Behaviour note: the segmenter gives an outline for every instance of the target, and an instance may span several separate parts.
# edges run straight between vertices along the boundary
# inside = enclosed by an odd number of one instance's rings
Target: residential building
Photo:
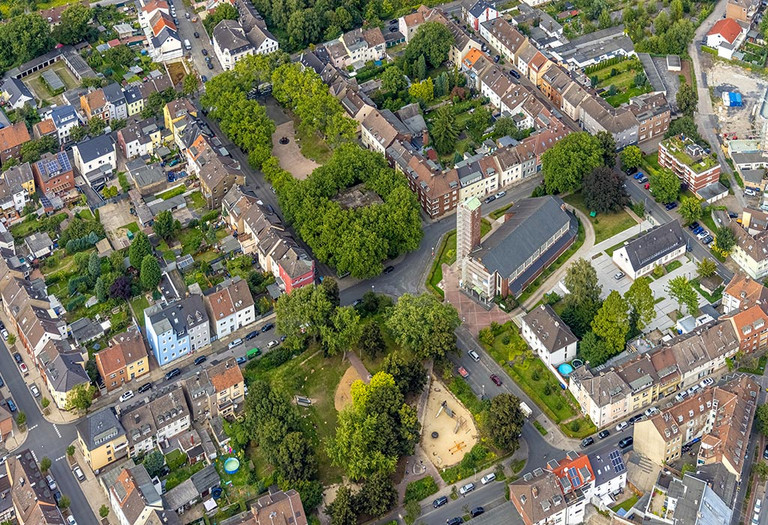
[[[65,525],[65,520],[59,509],[55,498],[38,466],[37,460],[32,452],[28,449],[23,449],[9,456],[6,462],[5,467],[11,488],[10,494],[16,520],[21,525]]]
[[[411,38],[415,35],[419,27],[426,21],[425,19],[432,10],[426,6],[422,5],[415,12],[403,16],[398,19],[398,31],[405,36],[406,42],[409,42]]]
[[[166,129],[173,135],[174,141],[178,143],[184,128],[190,120],[187,117],[197,118],[197,110],[188,98],[180,98],[166,104],[163,109],[164,123]]]
[[[575,38],[560,46],[551,47],[549,51],[556,60],[562,65],[566,65],[571,68],[580,69],[620,56],[628,57],[636,55],[632,41],[625,33],[625,28],[622,24],[612,27],[597,31]]]
[[[103,135],[84,140],[76,144],[73,148],[74,163],[81,175],[85,178],[87,182],[95,191],[99,191],[106,183],[109,178],[116,169],[116,149],[114,143],[109,135]]]
[[[768,344],[768,315],[764,310],[765,306],[755,304],[753,306],[734,312],[726,318],[730,321],[739,340],[739,350],[744,354],[756,352],[765,349]]]
[[[235,414],[236,407],[241,406],[245,398],[245,384],[241,369],[234,358],[229,358],[225,360],[207,368],[205,372],[212,387],[212,392],[210,396],[210,412],[221,417],[229,418]]]
[[[149,402],[128,410],[121,413],[120,420],[128,439],[130,457],[142,456],[162,444],[167,448],[168,440],[189,429],[191,423],[190,412],[182,388],[176,384],[170,391],[163,393]]]
[[[41,259],[50,255],[53,253],[54,247],[53,242],[47,232],[37,232],[25,237],[24,241],[30,255],[35,259]]]
[[[106,407],[95,412],[80,420],[76,425],[78,443],[85,460],[96,474],[104,467],[126,456],[128,452],[128,442],[126,434],[112,407]]]
[[[729,314],[736,311],[745,310],[755,305],[768,305],[768,287],[741,272],[737,272],[722,292],[722,302],[724,313]]]
[[[32,170],[29,163],[25,163],[11,167],[0,176],[0,214],[5,220],[8,226],[22,219],[21,214],[28,201],[29,195],[27,189],[30,180],[34,184]]]
[[[0,441],[5,442],[13,433],[13,428],[14,418],[8,409],[4,407],[0,407]],[[0,505],[0,517],[2,517],[3,513],[2,505]]]
[[[708,185],[718,182],[721,171],[720,165],[714,154],[706,154],[703,148],[697,144],[692,139],[675,136],[659,143],[659,151],[658,158],[660,166],[672,170],[691,191],[697,193]]]
[[[216,25],[213,31],[212,39],[214,52],[219,60],[224,70],[231,70],[237,61],[246,56],[254,54],[254,48],[246,37],[244,30],[237,20],[223,20]]]
[[[74,172],[66,152],[61,151],[53,154],[47,152],[43,154],[40,160],[32,164],[32,169],[35,183],[42,193],[46,195],[51,194],[61,197],[66,200],[73,191],[76,196],[74,180]]]
[[[506,214],[504,223],[485,238],[476,250],[467,257],[462,265],[460,286],[484,301],[491,301],[495,296],[519,295],[542,271],[574,242],[578,228],[578,222],[573,214],[567,211],[563,202],[557,197],[548,197],[526,199],[514,204]],[[457,231],[475,226],[457,222]]]
[[[239,21],[245,32],[246,37],[253,47],[255,54],[268,54],[278,50],[279,46],[277,39],[271,33],[268,29],[263,17],[255,8],[251,2],[247,0],[234,0],[234,4],[238,11],[239,15]]]
[[[155,195],[165,190],[169,184],[167,180],[168,176],[163,168],[157,163],[146,165],[142,159],[136,159],[127,164],[128,174],[139,192],[143,196],[148,196]],[[137,163],[132,166],[133,162]]]
[[[220,339],[241,328],[255,322],[255,305],[247,282],[236,276],[232,281],[226,282],[218,285],[213,289],[211,294],[205,296],[204,300],[208,315],[213,325],[213,331]]]
[[[108,112],[107,103],[104,92],[102,88],[98,88],[80,96],[80,107],[84,117],[84,120],[87,121],[95,117],[99,117],[105,120],[109,120],[109,116]]]
[[[376,110],[371,112],[361,123],[361,141],[366,147],[383,155],[386,153],[386,149],[396,140],[401,141],[409,141],[411,137],[410,130],[390,111],[385,109],[380,111]]]
[[[245,183],[245,174],[241,171],[239,163],[230,157],[221,156],[211,148],[207,147],[196,160],[201,165],[198,174],[201,192],[209,208],[216,209],[220,207],[222,200],[227,193],[234,185],[241,185]]]
[[[349,65],[356,64],[363,64],[366,62],[380,60],[384,58],[386,54],[386,47],[384,37],[380,28],[375,27],[365,30],[358,28],[343,34],[340,39],[347,53]]]
[[[718,50],[718,55],[728,59],[732,58],[733,53],[740,45],[747,32],[734,18],[724,18],[717,21],[712,28],[707,34],[706,39],[706,45],[712,48]]]
[[[612,256],[613,262],[629,277],[634,280],[638,278],[649,274],[659,265],[665,265],[685,254],[687,242],[677,221],[672,221],[666,224],[656,227],[634,240],[615,250]]]
[[[32,127],[32,134],[35,139],[39,139],[43,137],[48,136],[56,137],[56,129],[52,119],[50,118],[45,118],[39,122],[35,123]]]
[[[743,22],[751,23],[760,9],[760,0],[728,0],[726,4],[726,11],[725,15],[727,19],[732,19]]]
[[[265,525],[270,524],[274,521],[290,523],[297,525],[307,525],[308,521],[299,493],[292,488],[286,491],[269,489],[269,494],[260,497],[257,501],[251,508],[251,513],[253,517],[253,525]]]
[[[498,17],[480,24],[480,35],[487,40],[492,49],[496,49],[503,58],[513,64],[517,62],[517,55],[527,38],[505,19]]]
[[[480,31],[480,25],[491,20],[497,19],[500,15],[493,5],[487,3],[483,0],[479,0],[471,4],[462,4],[462,17],[474,31]]]
[[[197,295],[190,296],[169,305],[155,304],[144,310],[144,314],[147,340],[157,362],[162,366],[210,344],[210,333],[209,320],[201,297]]]
[[[580,488],[575,488],[565,496],[561,490],[558,478],[553,472],[539,468],[525,474],[519,479],[509,484],[510,500],[521,517],[524,525],[542,525],[550,523],[557,523],[563,525],[569,525],[583,522],[586,499]]]
[[[160,512],[164,510],[162,499],[143,465],[139,465],[123,469],[112,484],[107,487],[111,509],[117,517],[120,525],[145,525],[153,511]]]
[[[732,518],[732,510],[707,483],[690,474],[685,474],[681,480],[676,478],[668,479],[668,484],[657,483],[654,487],[643,511],[645,518],[644,522],[650,525],[659,525],[673,523],[681,525],[706,525],[712,523],[729,523]]]
[[[754,235],[750,235],[747,231],[739,226],[732,228],[737,241],[731,253],[732,258],[750,278],[757,280],[761,280],[768,275],[768,230],[759,232]]]
[[[625,489],[627,482],[627,470],[620,449],[614,449],[607,453],[593,453],[588,455],[591,470],[594,475],[594,488],[591,496],[599,499],[607,504],[614,502],[616,497]]]
[[[23,120],[11,125],[0,129],[0,165],[4,164],[10,159],[16,159],[20,158],[20,151],[23,144],[31,140],[31,137]]]
[[[55,128],[56,135],[60,144],[64,144],[70,141],[71,130],[75,127],[80,125],[80,120],[75,108],[70,105],[56,106],[50,112],[50,118],[52,121]]]
[[[549,305],[542,305],[528,313],[522,318],[521,331],[522,337],[545,364],[551,368],[555,368],[564,362],[569,362],[575,358],[578,339]]]
[[[579,121],[583,129],[594,135],[602,131],[610,133],[614,139],[617,149],[621,149],[629,145],[638,144],[639,123],[633,112],[626,106],[614,108],[601,97],[597,96],[590,96],[582,101],[579,108]]]
[[[80,385],[88,385],[91,381],[85,370],[85,359],[83,355],[69,345],[67,341],[62,341],[53,339],[46,342],[41,351],[37,353],[34,363],[40,371],[43,382],[49,391],[52,399],[60,410],[71,410],[68,401],[68,395],[71,390]]]
[[[108,112],[110,121],[122,119],[127,119],[128,115],[127,108],[127,102],[122,88],[117,83],[112,83],[102,88],[106,102],[106,112]]]
[[[207,498],[211,495],[212,490],[220,485],[221,481],[215,465],[209,464],[201,470],[195,473],[188,479],[165,493],[164,498],[166,509],[174,511],[179,515],[197,503]]]
[[[20,79],[12,77],[7,77],[0,85],[0,96],[4,102],[9,105],[11,109],[19,109],[25,106],[36,107],[36,104],[34,96],[27,86]]]
[[[140,113],[144,110],[145,100],[143,94],[139,86],[130,85],[125,88],[124,93],[126,100],[127,112],[129,117]]]
[[[638,121],[638,134],[637,141],[641,144],[654,139],[665,134],[668,130],[671,119],[671,110],[664,93],[650,93],[631,98],[628,107]]]
[[[148,374],[150,370],[146,346],[140,332],[137,327],[130,327],[127,331],[114,336],[109,346],[94,354],[94,360],[108,392],[118,389],[125,385]]]
[[[152,155],[156,149],[162,144],[162,133],[154,118],[150,118],[142,121],[130,123],[124,128],[117,131],[117,144],[124,156],[129,160],[147,155]]]

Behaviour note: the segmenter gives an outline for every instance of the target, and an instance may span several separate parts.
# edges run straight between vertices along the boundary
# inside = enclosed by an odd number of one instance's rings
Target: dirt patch
[[[186,68],[183,62],[175,62],[173,63],[168,63],[167,67],[169,75],[174,86],[181,83],[183,79],[188,73]]]
[[[466,453],[478,442],[478,431],[471,414],[451,392],[447,389],[443,383],[433,377],[430,386],[429,396],[422,424],[422,435],[421,444],[428,457],[437,468],[441,468],[451,466],[461,461]],[[437,437],[433,437],[433,433],[437,433]]]
[[[345,372],[340,381],[335,393],[334,404],[336,411],[339,412],[352,402],[351,393],[351,385],[356,381],[362,379],[356,369],[351,365]]]
[[[273,154],[278,158],[281,168],[291,173],[296,179],[303,180],[316,168],[321,165],[307,158],[302,154],[296,139],[293,120],[290,120],[277,126],[272,138],[273,140]],[[284,138],[289,141],[285,144],[279,142]]]
[[[768,86],[768,82],[762,77],[745,69],[718,61],[714,61],[707,73],[715,113],[718,119],[721,133],[728,133],[730,137],[734,135],[741,139],[759,135],[759,129],[755,127],[755,114],[760,111],[760,106]],[[727,91],[736,91],[742,94],[743,107],[727,107],[722,104],[722,94]]]
[[[130,242],[127,237],[128,229],[124,227],[131,223],[137,222],[137,218],[130,214],[130,203],[126,199],[117,203],[110,203],[100,208],[99,213],[101,222],[113,246],[118,250],[129,246]]]

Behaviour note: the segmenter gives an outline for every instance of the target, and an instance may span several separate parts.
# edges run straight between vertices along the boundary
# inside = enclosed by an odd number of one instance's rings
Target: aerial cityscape
[[[273,0],[0,0],[0,525],[461,525],[768,525],[768,373],[768,3],[757,0],[455,0],[450,2]]]

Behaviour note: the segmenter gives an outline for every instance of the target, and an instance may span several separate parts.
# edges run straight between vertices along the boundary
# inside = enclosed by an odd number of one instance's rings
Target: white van
[[[480,361],[480,357],[478,353],[473,350],[469,350],[468,353],[468,354],[475,362],[479,362]]]
[[[192,48],[190,41],[187,39],[185,39],[184,42],[184,46],[187,51],[191,50]]]

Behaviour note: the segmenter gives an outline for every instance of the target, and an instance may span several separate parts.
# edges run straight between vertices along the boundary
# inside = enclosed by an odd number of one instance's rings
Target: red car
[[[490,378],[495,385],[500,386],[502,385],[502,382],[500,378],[496,374],[492,374],[491,373]]]
[[[21,363],[19,366],[21,372],[25,375],[28,373],[28,368],[26,364],[25,363]]]

